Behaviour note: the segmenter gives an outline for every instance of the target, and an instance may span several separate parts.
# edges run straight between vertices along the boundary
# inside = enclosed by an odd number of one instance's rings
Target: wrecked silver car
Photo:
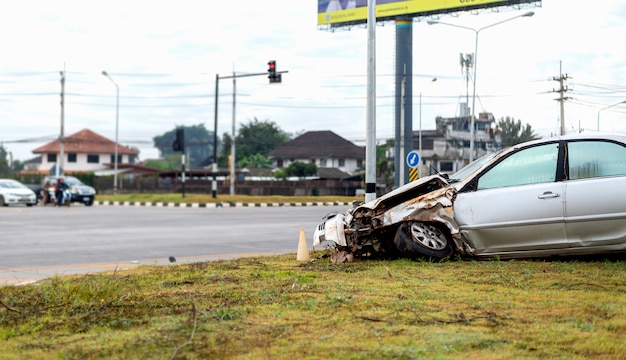
[[[360,257],[403,257],[439,260],[453,256],[513,258],[597,254],[626,250],[626,136],[612,135],[584,135],[579,134],[523,143],[480,158],[449,177],[440,174],[428,176],[398,188],[376,199],[348,210],[345,214],[333,213],[327,214],[315,231],[313,241],[314,247],[329,241],[342,253]]]

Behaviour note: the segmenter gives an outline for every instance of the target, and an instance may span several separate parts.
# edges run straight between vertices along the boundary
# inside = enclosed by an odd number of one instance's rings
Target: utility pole
[[[65,82],[65,65],[64,70],[60,72],[61,78],[61,92],[60,96],[61,116],[60,122],[61,122],[59,142],[60,142],[60,152],[55,169],[55,175],[57,178],[62,175],[63,175],[62,168],[64,165],[64,104]]]
[[[559,92],[559,98],[555,100],[560,102],[560,135],[565,135],[565,123],[564,108],[564,104],[566,100],[571,99],[565,96],[565,92],[569,91],[569,88],[563,82],[571,78],[568,74],[562,74],[560,68],[560,73],[559,77],[553,77],[552,80],[559,82],[559,90],[553,89],[553,92]]]
[[[365,201],[368,202],[376,199],[376,77],[376,41],[376,0],[368,0],[367,33],[367,69],[366,132],[366,160],[365,187],[366,185]],[[404,159],[399,159],[401,164]]]
[[[405,65],[402,79],[401,84],[401,93],[400,102],[401,106],[400,111],[400,131],[399,142],[400,140],[399,148],[400,152],[399,161],[399,170],[398,187],[402,186],[407,183],[407,177],[405,171],[406,166],[404,161],[406,155],[405,142],[405,135],[407,130],[405,120],[406,93],[406,65]]]
[[[469,109],[469,87],[470,71],[474,66],[474,54],[466,54],[460,53],[460,60],[461,72],[465,71],[466,79],[466,98],[465,109],[461,112],[461,116],[463,116],[463,112],[467,111],[467,119],[468,127],[470,130],[470,147],[469,162],[472,162],[474,149],[473,142],[474,139],[473,124],[472,118],[474,113],[474,109]]]

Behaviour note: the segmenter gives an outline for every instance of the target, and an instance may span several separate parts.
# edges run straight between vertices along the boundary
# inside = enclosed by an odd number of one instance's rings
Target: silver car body
[[[579,134],[524,143],[481,158],[447,179],[439,174],[425,177],[401,187],[374,200],[351,209],[343,216],[329,216],[314,232],[314,246],[326,241],[333,241],[343,250],[362,255],[391,250],[397,228],[403,223],[432,224],[442,231],[451,243],[451,253],[444,256],[440,247],[436,257],[446,257],[454,253],[467,256],[508,258],[603,253],[615,251],[626,251],[626,152],[626,136],[612,135],[583,135]]]

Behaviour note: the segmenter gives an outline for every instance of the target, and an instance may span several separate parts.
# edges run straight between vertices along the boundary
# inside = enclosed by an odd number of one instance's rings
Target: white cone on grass
[[[306,240],[306,239],[303,227],[302,229],[301,227],[300,231],[298,247],[296,260],[299,261],[309,261],[310,259],[308,246]]]

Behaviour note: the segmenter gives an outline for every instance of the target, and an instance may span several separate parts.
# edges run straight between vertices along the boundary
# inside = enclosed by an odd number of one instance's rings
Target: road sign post
[[[420,160],[421,162],[420,156],[418,152],[414,150],[411,150],[407,155],[406,159],[406,163],[409,168],[409,182],[416,181],[419,177],[419,170]]]

